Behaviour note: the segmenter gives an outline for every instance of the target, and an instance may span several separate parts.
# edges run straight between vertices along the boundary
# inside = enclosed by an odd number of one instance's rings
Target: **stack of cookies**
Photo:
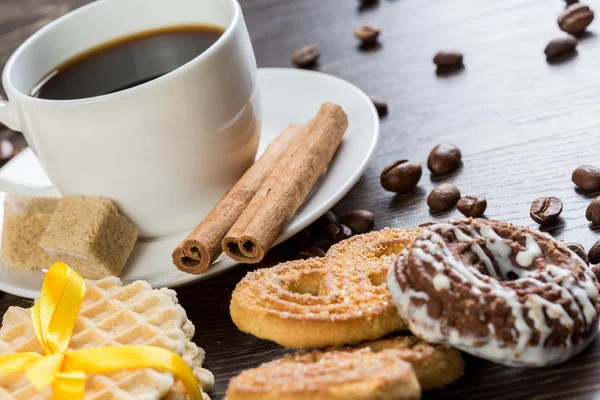
[[[584,260],[569,248],[536,230],[500,221],[470,218],[431,224],[416,230],[388,229],[351,238],[332,247],[325,257],[285,263],[248,274],[235,288],[230,308],[232,319],[241,330],[289,347],[337,347],[297,353],[244,372],[231,380],[227,392],[229,400],[268,399],[416,399],[426,390],[443,387],[457,380],[463,373],[464,365],[458,349],[489,361],[510,366],[540,367],[562,363],[584,350],[597,334],[600,311],[600,283]],[[408,328],[416,336],[398,336],[396,331]],[[391,334],[388,339],[375,340]]]
[[[399,315],[385,284],[387,271],[398,255],[421,230],[387,229],[382,231],[356,236],[333,246],[325,257],[283,263],[271,268],[258,270],[247,275],[238,285],[233,294],[230,310],[233,321],[243,331],[288,347],[323,347],[323,350],[302,351],[243,372],[230,381],[227,394],[229,400],[263,399],[285,398],[290,399],[418,399],[423,391],[442,387],[456,381],[463,373],[464,365],[459,351],[446,346],[429,344],[412,336],[402,336],[395,332],[407,328]],[[385,340],[378,340],[387,335],[391,335]]]

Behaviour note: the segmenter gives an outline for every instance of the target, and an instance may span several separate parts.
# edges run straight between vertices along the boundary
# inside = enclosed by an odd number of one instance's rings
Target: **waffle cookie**
[[[212,373],[201,367],[206,353],[191,341],[195,330],[192,322],[188,320],[184,309],[179,305],[175,292],[168,289],[153,290],[146,282],[138,281],[124,287],[118,278],[109,277],[96,281],[87,281],[85,295],[69,345],[69,350],[108,346],[137,345],[157,346],[178,354],[192,369],[198,379],[204,400],[210,400],[204,391],[212,388],[214,381]],[[171,373],[146,368],[134,370],[126,370],[105,374],[86,374],[85,399],[95,400],[114,399],[123,400],[146,399],[187,399],[182,383],[175,380]],[[22,352],[36,352],[44,354],[36,336],[32,322],[30,309],[10,307],[4,316],[0,336],[0,355]],[[39,393],[30,383],[23,372],[0,375],[0,398],[10,400],[39,400],[52,398],[52,389],[50,385]]]

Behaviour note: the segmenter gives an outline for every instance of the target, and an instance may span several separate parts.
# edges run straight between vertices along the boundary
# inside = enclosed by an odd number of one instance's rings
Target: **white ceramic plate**
[[[372,102],[362,91],[344,80],[322,73],[293,69],[260,69],[259,75],[263,112],[263,127],[259,155],[289,122],[305,123],[314,116],[322,103],[327,101],[340,104],[348,115],[349,126],[342,143],[333,161],[314,189],[312,193],[275,243],[280,243],[304,228],[328,210],[344,196],[357,181],[366,167],[376,145],[379,134],[379,120]],[[234,267],[236,263],[223,255],[202,275],[190,275],[179,271],[172,265],[171,252],[190,232],[184,232],[173,236],[151,240],[142,240],[137,243],[122,276],[123,281],[146,280],[154,287],[176,287],[209,278]],[[0,170],[0,176],[34,186],[48,186],[50,182],[31,151],[26,149]],[[24,297],[33,298],[39,294],[44,274],[39,272],[13,270],[0,263],[0,290]],[[0,201],[6,194],[0,192]]]

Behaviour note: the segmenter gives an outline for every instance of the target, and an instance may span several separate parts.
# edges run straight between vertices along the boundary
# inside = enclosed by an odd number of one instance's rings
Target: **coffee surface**
[[[103,95],[131,88],[157,78],[185,64],[208,49],[224,32],[223,28],[210,25],[181,25],[161,28],[137,33],[119,38],[90,49],[68,60],[55,68],[41,80],[31,91],[32,96],[45,99],[60,100],[79,99]]]

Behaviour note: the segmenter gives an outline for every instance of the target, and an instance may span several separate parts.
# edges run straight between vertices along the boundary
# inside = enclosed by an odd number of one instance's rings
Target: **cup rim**
[[[9,75],[16,61],[27,46],[45,34],[50,30],[64,22],[79,15],[89,9],[100,6],[105,3],[118,0],[98,0],[93,2],[72,10],[47,24],[27,38],[15,51],[10,57],[5,66],[2,76],[2,83],[7,94],[15,94],[22,99],[33,102],[49,104],[86,104],[109,100],[133,93],[146,88],[161,84],[177,75],[190,69],[207,59],[220,48],[233,34],[234,29],[239,25],[241,18],[241,6],[237,0],[227,0],[233,7],[233,15],[230,22],[221,35],[210,47],[191,60],[171,71],[159,77],[152,80],[136,86],[115,92],[102,95],[77,99],[62,100],[48,99],[44,99],[32,96],[17,89],[9,79]]]

